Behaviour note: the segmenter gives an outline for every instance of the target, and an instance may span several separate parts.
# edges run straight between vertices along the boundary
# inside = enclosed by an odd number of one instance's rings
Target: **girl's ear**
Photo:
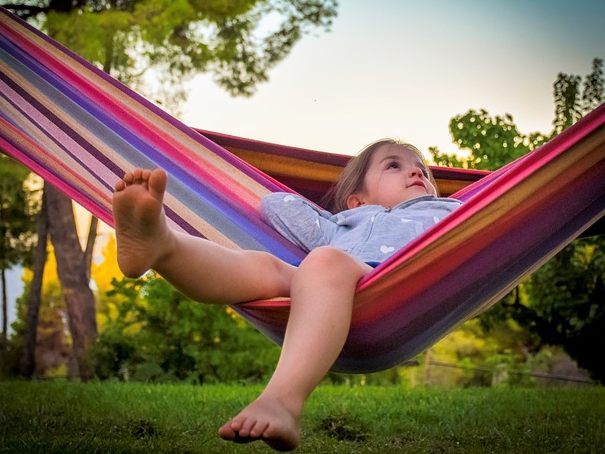
[[[362,205],[365,203],[361,195],[359,194],[351,194],[351,195],[347,197],[346,204],[348,209],[356,208]]]

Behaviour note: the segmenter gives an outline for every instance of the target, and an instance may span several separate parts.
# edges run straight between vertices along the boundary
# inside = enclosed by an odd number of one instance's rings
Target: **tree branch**
[[[98,220],[94,215],[91,218],[85,251],[84,252],[84,257],[86,269],[86,274],[88,279],[90,279],[91,273],[91,269],[93,254],[94,246],[96,239]]]
[[[18,4],[6,4],[1,6],[12,12],[21,18],[26,20],[27,19],[41,13],[47,13],[51,9],[49,5],[43,7],[41,6],[30,5]]]

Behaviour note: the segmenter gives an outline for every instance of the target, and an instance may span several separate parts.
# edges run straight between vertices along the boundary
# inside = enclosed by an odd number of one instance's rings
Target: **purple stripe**
[[[522,277],[538,263],[545,260],[553,251],[557,251],[574,238],[605,211],[603,168],[601,163],[601,171],[592,175],[592,179],[583,182],[583,187],[577,186],[552,200],[549,207],[545,205],[540,213],[516,229],[510,229],[493,242],[491,246],[458,269],[454,275],[444,277],[437,287],[427,289],[426,293],[415,298],[410,304],[431,309],[418,316],[406,327],[399,314],[390,314],[370,327],[365,326],[358,339],[367,351],[364,358],[359,358],[359,351],[348,351],[354,358],[349,357],[341,362],[340,367],[360,369],[367,371],[393,366],[404,358],[412,357],[473,313],[481,306]],[[563,203],[573,214],[562,221],[555,208]],[[367,346],[367,338],[373,336],[366,329],[375,329],[381,345]],[[386,352],[384,342],[394,342],[398,347],[378,358],[375,351]],[[578,202],[578,190],[597,195]],[[399,333],[384,337],[391,323]],[[523,228],[523,234],[519,236],[519,228]],[[347,347],[342,352],[347,356]],[[402,309],[407,305],[402,302]]]
[[[114,190],[110,184],[101,179],[91,168],[86,165],[75,155],[62,145],[45,131],[40,129],[44,134],[81,166],[89,170],[100,185],[110,192]],[[63,181],[62,175],[52,170],[52,167],[48,166],[46,161],[36,153],[30,153],[27,149],[19,148],[16,144],[4,137],[4,140],[11,144],[15,149],[19,149],[23,155],[42,166],[51,174],[59,180]],[[165,206],[167,216],[171,219],[185,231],[190,234],[200,236],[200,233],[186,221],[175,213],[170,207]],[[61,130],[66,133],[73,132],[69,129],[56,117],[51,112],[46,112],[55,124],[61,125]],[[90,197],[86,196],[84,192],[78,191],[82,199],[86,199],[96,206],[100,206],[96,200]],[[14,108],[19,111],[22,115],[31,120],[31,117],[18,106],[13,104]],[[19,94],[27,98],[31,98],[23,91],[14,86],[11,88],[15,89],[20,92]],[[85,140],[79,141],[75,140],[76,134],[67,134],[80,144],[88,144]],[[111,166],[115,168],[120,176],[124,173],[110,161],[108,161]],[[32,97],[29,101],[33,104],[38,104],[41,111],[47,110],[36,102]],[[95,149],[86,147],[92,154],[96,154]],[[9,85],[13,84],[10,79],[6,81]],[[4,74],[0,74],[0,79],[4,79]],[[8,120],[14,124],[10,117]],[[5,97],[9,102],[11,100]]]

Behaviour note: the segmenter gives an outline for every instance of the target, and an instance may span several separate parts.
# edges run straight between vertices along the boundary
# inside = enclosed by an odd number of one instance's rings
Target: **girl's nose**
[[[408,174],[411,177],[419,177],[423,175],[422,169],[416,166],[414,166],[409,169]]]

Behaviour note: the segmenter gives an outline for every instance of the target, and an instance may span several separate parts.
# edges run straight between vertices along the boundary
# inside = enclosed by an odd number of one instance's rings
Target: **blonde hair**
[[[381,139],[367,146],[356,156],[349,161],[342,172],[338,181],[328,192],[322,201],[324,206],[332,212],[335,213],[348,209],[347,200],[350,196],[363,190],[365,176],[368,170],[372,157],[377,150],[384,145],[400,147],[416,154],[425,167],[430,181],[437,189],[437,186],[427,163],[419,149],[410,144],[401,142],[395,139]]]

